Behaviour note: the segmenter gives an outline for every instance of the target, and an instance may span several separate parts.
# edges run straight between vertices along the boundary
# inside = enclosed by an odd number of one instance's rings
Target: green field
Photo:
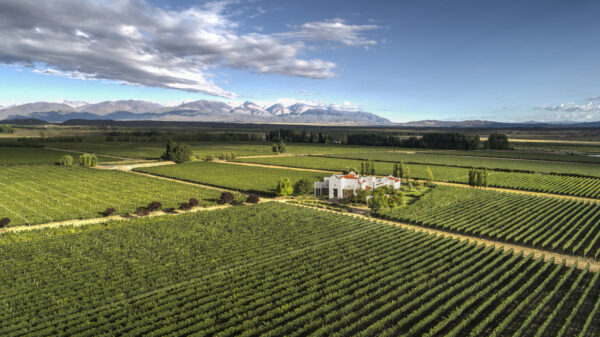
[[[270,168],[245,166],[232,164],[209,162],[194,162],[184,164],[160,166],[134,169],[137,171],[149,173],[161,176],[232,189],[240,191],[251,192],[267,195],[272,195],[279,179],[283,177],[289,177],[293,183],[301,179],[307,178],[315,181],[329,174],[310,172],[306,172],[297,170]]]
[[[7,164],[26,164],[49,163],[57,163],[61,157],[65,155],[70,155],[74,158],[74,163],[77,164],[79,159],[79,153],[72,153],[41,148],[11,147],[0,146],[0,165]],[[113,158],[98,156],[98,161],[102,162],[106,162],[118,160]]]
[[[544,173],[574,174],[586,176],[600,177],[600,164],[577,163],[555,162],[548,162],[516,159],[498,158],[482,158],[459,154],[455,155],[451,154],[429,153],[413,153],[415,154],[384,152],[367,152],[363,153],[333,155],[329,155],[329,157],[370,160],[388,162],[400,162],[437,165],[468,167],[521,171],[528,171]]]
[[[175,183],[123,172],[50,165],[21,165],[3,167],[0,171],[0,218],[7,217],[11,219],[11,225],[38,224],[71,219],[99,217],[106,208],[112,207],[116,209],[118,214],[133,212],[137,207],[146,206],[149,202],[158,201],[166,207],[175,207],[193,197],[198,199],[202,205],[215,204],[220,192],[190,185]]]
[[[444,230],[536,247],[540,249],[564,252],[598,259],[600,255],[600,204],[543,197],[443,186],[439,186],[415,203],[406,207],[393,210],[386,217],[423,226],[439,228]]]
[[[585,197],[594,198],[600,198],[600,179],[544,174],[521,173],[489,171],[489,183],[491,187],[505,188]],[[235,161],[257,163],[291,167],[340,171],[350,168],[360,169],[361,160],[341,159],[311,156],[290,156],[286,157],[251,158],[239,159]],[[468,169],[446,166],[432,166],[430,168],[434,176],[434,180],[464,184],[468,183]],[[427,165],[410,164],[410,178],[427,179]],[[394,162],[375,162],[376,174],[383,175],[392,174]]]
[[[165,152],[165,142],[115,142],[93,141],[85,141],[81,142],[49,143],[48,146],[65,149],[132,158],[139,159],[158,159]],[[191,146],[194,154],[198,156],[206,156],[210,155],[217,157],[225,152],[231,152],[239,156],[273,155],[272,148],[272,143],[268,142],[185,142]],[[378,147],[352,146],[345,145],[325,144],[293,143],[287,145],[287,153],[308,154],[324,154],[347,153],[370,151],[385,151],[390,148]]]
[[[0,290],[4,310],[0,313],[0,334],[4,336],[147,335],[209,335],[230,336],[251,335],[390,336],[394,335],[479,336],[534,336],[597,336],[600,332],[597,322],[599,299],[599,274],[542,261],[464,241],[412,231],[351,217],[275,203],[199,213],[159,217],[71,228],[62,228],[1,235],[0,243],[1,262]]]

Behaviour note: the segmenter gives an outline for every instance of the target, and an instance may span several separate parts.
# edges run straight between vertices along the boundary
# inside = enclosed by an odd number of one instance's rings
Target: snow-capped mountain
[[[292,123],[368,124],[389,124],[390,121],[371,113],[360,111],[349,111],[325,105],[313,105],[298,103],[288,106],[278,103],[267,107],[263,107],[248,101],[238,106],[233,106],[220,101],[202,100],[184,103],[176,106],[164,106],[152,102],[136,100],[123,100],[119,101],[108,101],[92,104],[81,104],[70,102],[59,103],[39,102],[26,104],[0,109],[0,120],[5,119],[35,118],[50,122],[59,122],[74,119],[147,120],[190,121],[235,122]]]

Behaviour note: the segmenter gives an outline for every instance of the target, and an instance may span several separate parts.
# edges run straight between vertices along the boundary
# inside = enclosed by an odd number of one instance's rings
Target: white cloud
[[[363,35],[365,32],[379,29],[380,27],[376,25],[357,25],[347,24],[343,19],[337,18],[336,19],[324,21],[310,22],[303,24],[298,27],[293,27],[297,29],[291,32],[278,34],[282,37],[300,39],[315,42],[339,43],[348,46],[362,46],[367,47],[377,45],[377,41],[366,37]]]
[[[600,104],[593,104],[591,101],[586,104],[577,104],[571,101],[571,103],[549,106],[543,106],[535,108],[535,110],[541,110],[551,112],[552,114],[541,116],[540,117],[546,120],[561,121],[571,120],[574,121],[595,121],[600,120]]]
[[[181,10],[162,9],[142,0],[95,1],[91,0],[58,0],[48,1],[26,0],[2,0],[0,4],[0,63],[26,65],[46,74],[79,78],[110,80],[133,85],[178,89],[224,97],[235,97],[234,93],[228,92],[211,81],[209,71],[219,66],[244,70],[257,73],[271,73],[319,79],[333,78],[335,63],[319,59],[303,59],[298,55],[309,46],[305,43],[322,41],[350,46],[373,46],[377,42],[363,37],[362,32],[377,29],[376,25],[350,25],[339,19],[329,21],[305,23],[290,33],[275,34],[239,33],[238,25],[225,10],[233,1],[218,1]]]

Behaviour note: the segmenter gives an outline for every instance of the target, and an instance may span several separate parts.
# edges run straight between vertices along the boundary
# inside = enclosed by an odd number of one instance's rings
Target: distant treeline
[[[312,132],[304,130],[299,131],[295,129],[281,129],[272,131],[266,133],[266,140],[274,142],[282,141],[289,142],[312,143],[337,143],[353,145],[374,146],[384,146],[410,148],[445,149],[460,150],[474,150],[483,148],[492,149],[510,149],[507,136],[502,134],[491,134],[487,141],[481,142],[479,135],[470,135],[459,133],[427,133],[420,137],[413,136],[408,138],[401,137],[397,135],[392,135],[380,133],[346,133],[342,134],[336,133]]]
[[[68,136],[64,137],[57,137],[35,138],[27,138],[25,137],[0,139],[0,146],[7,147],[43,147],[44,143],[55,142],[82,142],[83,138],[79,137]]]
[[[127,142],[158,142],[171,140],[180,142],[187,141],[255,141],[265,141],[262,133],[244,133],[222,132],[217,133],[207,132],[178,133],[172,132],[164,132],[153,130],[150,131],[140,132],[127,132],[113,131],[106,137],[106,141]]]

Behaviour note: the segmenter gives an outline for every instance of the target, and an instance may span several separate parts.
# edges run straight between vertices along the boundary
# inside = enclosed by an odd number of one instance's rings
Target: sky
[[[0,0],[0,106],[41,101],[84,101],[92,103],[106,100],[137,99],[172,105],[200,99],[219,100],[235,104],[251,101],[261,105],[302,102],[371,112],[397,122],[431,119],[448,120],[482,119],[500,121],[600,121],[600,2],[584,0],[572,1],[369,1],[257,0],[253,1],[79,0]]]

